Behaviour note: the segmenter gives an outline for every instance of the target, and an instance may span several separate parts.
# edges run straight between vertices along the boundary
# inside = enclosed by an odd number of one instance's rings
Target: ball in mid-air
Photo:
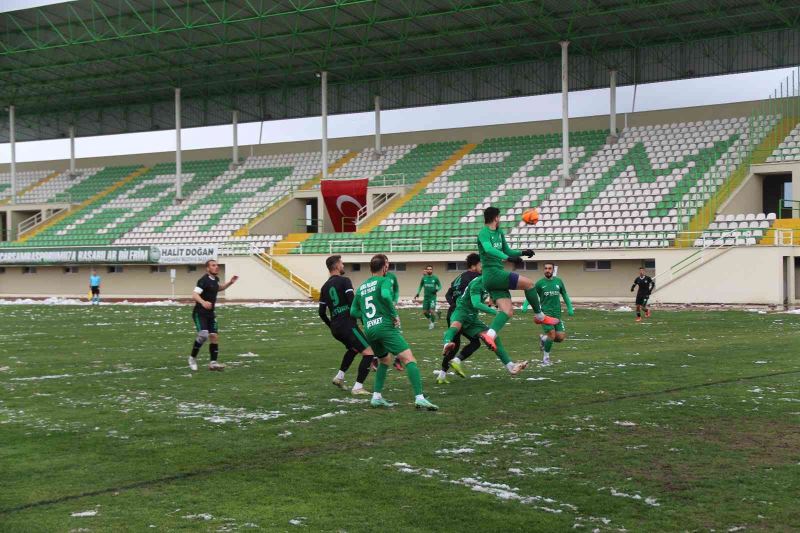
[[[531,225],[536,224],[539,220],[539,211],[537,208],[533,208],[526,211],[522,214],[522,219],[526,224]]]

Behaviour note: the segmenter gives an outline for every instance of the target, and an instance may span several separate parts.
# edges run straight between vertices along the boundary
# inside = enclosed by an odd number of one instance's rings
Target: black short
[[[90,286],[90,290],[92,295],[100,296],[100,287],[98,286]]]
[[[361,353],[369,347],[369,344],[364,335],[356,325],[344,325],[338,326],[334,323],[331,328],[332,333],[335,339],[342,343],[347,349],[352,349],[359,353]]]
[[[456,307],[455,305],[449,307],[446,317],[446,320],[449,328],[451,321],[451,317]]]
[[[216,318],[214,312],[205,313],[201,313],[195,310],[193,313],[193,320],[197,331],[207,330],[210,333],[218,333],[218,328]]]
[[[650,295],[641,295],[637,294],[636,299],[636,305],[642,306],[647,305]]]

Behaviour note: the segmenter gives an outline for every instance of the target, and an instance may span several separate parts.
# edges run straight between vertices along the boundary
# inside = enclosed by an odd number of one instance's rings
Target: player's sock
[[[410,382],[414,391],[415,396],[421,396],[423,391],[422,385],[422,381],[419,369],[415,361],[410,362],[405,365],[407,375]]]
[[[481,345],[479,340],[476,336],[475,338],[471,338],[469,344],[462,349],[458,356],[461,361],[463,361],[470,357],[474,353],[479,349]]]
[[[356,353],[354,350],[350,349],[344,353],[340,366],[341,379],[345,378],[344,377],[344,373],[348,370],[352,363],[355,357]]]
[[[526,299],[532,308],[534,313],[538,314],[542,313],[541,305],[538,294],[534,288],[532,288],[525,291],[525,295]]]
[[[197,339],[193,345],[193,347],[191,353],[191,357],[193,358],[197,358],[198,353],[202,346],[202,343],[198,343]]]
[[[341,370],[339,370],[335,378],[337,380],[344,380],[345,376],[345,373]]]
[[[549,356],[549,354],[553,345],[554,341],[548,337],[546,341],[544,343],[544,354],[545,354]]]
[[[380,361],[376,373],[374,385],[374,393],[378,395],[377,398],[381,398],[381,394],[389,368],[389,366],[381,362]]]
[[[368,376],[370,371],[371,362],[372,356],[363,356],[361,361],[358,367],[357,379],[356,386],[363,384]]]
[[[509,362],[505,363],[505,366],[509,372],[513,371],[514,367],[515,367],[515,363],[512,362],[514,361],[507,361]]]
[[[509,319],[508,315],[502,311],[498,311],[497,315],[494,318],[487,333],[490,337],[495,338],[500,330],[503,328]]]
[[[441,371],[445,373],[449,370],[450,366],[450,361],[452,360],[453,356],[454,355],[446,355],[442,357]]]
[[[497,346],[496,355],[507,368],[509,364],[513,364],[511,359],[508,353],[504,348],[499,338],[496,338],[495,341]]]
[[[217,361],[218,357],[219,350],[219,346],[218,343],[211,343],[209,346],[210,360],[213,361]]]

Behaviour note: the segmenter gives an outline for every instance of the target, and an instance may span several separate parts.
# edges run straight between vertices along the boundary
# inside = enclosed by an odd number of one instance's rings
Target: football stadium
[[[775,0],[274,0],[12,0],[0,9],[0,332],[0,531],[580,531],[800,531],[800,175],[800,3]],[[444,109],[498,109],[540,101],[542,120],[448,120]],[[636,109],[636,99],[659,83],[681,92],[689,81],[706,103]],[[778,73],[777,81],[755,98],[715,96],[710,80],[756,79]],[[329,128],[329,117],[367,125],[368,134],[342,136]],[[82,156],[82,146],[120,138],[116,153]],[[311,120],[315,131],[299,139],[270,136]],[[403,131],[381,131],[381,116],[408,116]],[[570,113],[570,104],[591,94],[593,112]],[[198,131],[212,139],[210,147],[181,148]],[[137,148],[143,139],[161,139],[155,150]],[[744,83],[729,92],[754,94]]]

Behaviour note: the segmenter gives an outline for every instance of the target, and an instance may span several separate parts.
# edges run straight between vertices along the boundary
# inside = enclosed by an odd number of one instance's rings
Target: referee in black
[[[334,385],[342,389],[346,389],[344,378],[356,355],[361,353],[362,359],[359,365],[356,382],[350,392],[354,395],[371,395],[363,386],[364,382],[368,376],[374,353],[354,320],[350,316],[350,307],[354,298],[354,290],[351,280],[344,275],[344,265],[340,255],[333,255],[327,258],[326,263],[330,276],[320,291],[319,314],[322,321],[329,327],[334,338],[343,344],[347,350],[342,359],[339,371],[332,381]]]
[[[636,322],[642,322],[641,311],[645,310],[645,315],[648,319],[651,315],[648,305],[649,298],[655,287],[655,283],[652,278],[646,275],[644,266],[639,269],[639,275],[635,279],[631,287],[631,293],[638,287],[636,298]]]

